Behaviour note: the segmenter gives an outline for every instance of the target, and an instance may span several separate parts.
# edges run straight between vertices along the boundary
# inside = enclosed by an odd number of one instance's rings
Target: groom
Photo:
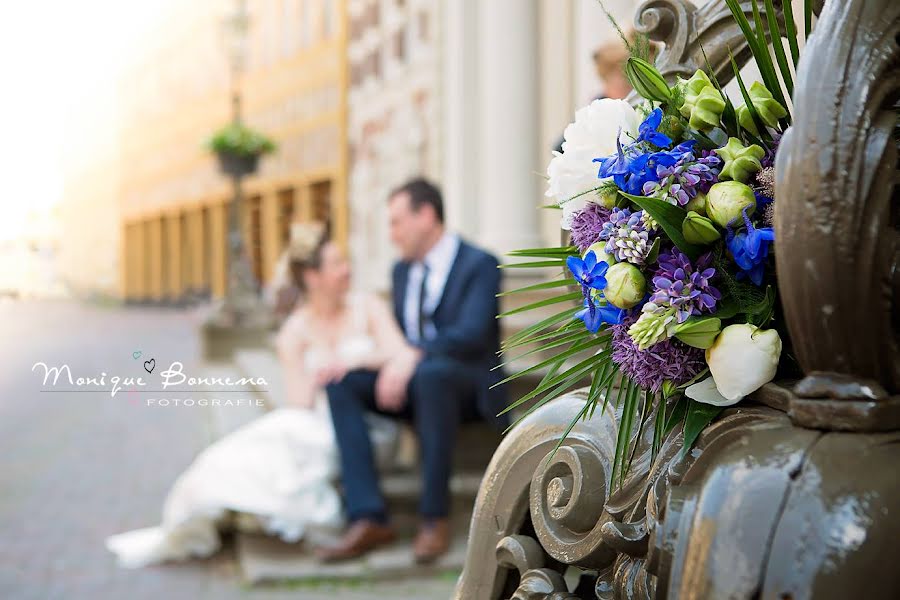
[[[408,341],[407,350],[392,358],[379,372],[355,371],[326,388],[338,445],[350,527],[335,545],[318,549],[321,560],[336,561],[359,556],[394,539],[377,473],[364,413],[368,410],[413,421],[419,439],[424,489],[419,504],[421,523],[413,548],[417,562],[430,562],[448,550],[451,534],[447,520],[450,506],[449,482],[456,431],[460,422],[481,416],[501,428],[506,420],[496,416],[507,405],[503,388],[488,389],[503,376],[495,368],[499,344],[497,319],[500,276],[496,259],[445,229],[442,197],[437,187],[422,179],[416,179],[395,190],[389,197],[390,235],[402,259],[393,268],[393,302],[395,315]]]

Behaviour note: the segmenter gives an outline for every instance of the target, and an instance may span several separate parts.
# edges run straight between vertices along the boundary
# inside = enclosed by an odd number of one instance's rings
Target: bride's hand
[[[319,369],[315,374],[316,385],[320,387],[324,387],[332,383],[336,383],[342,380],[348,371],[347,366],[339,362],[335,362]]]
[[[421,359],[421,352],[408,347],[407,351],[402,352],[386,363],[379,373],[376,383],[376,405],[383,410],[393,412],[401,411],[406,402],[406,391],[418,363]]]

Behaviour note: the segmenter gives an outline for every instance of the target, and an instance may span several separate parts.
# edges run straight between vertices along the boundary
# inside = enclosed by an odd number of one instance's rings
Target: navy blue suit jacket
[[[482,417],[497,428],[504,428],[508,423],[507,415],[497,416],[507,405],[505,385],[489,389],[504,377],[501,369],[491,370],[499,364],[499,347],[498,298],[501,277],[497,258],[461,239],[457,255],[452,266],[440,301],[430,318],[437,332],[433,339],[421,341],[418,345],[424,350],[426,357],[444,357],[456,360],[472,368],[478,379],[478,408]],[[411,262],[399,262],[394,265],[392,281],[394,310],[397,321],[403,330],[403,307]]]

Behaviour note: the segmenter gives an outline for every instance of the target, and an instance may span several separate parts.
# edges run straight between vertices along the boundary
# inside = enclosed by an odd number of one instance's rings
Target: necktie
[[[424,328],[426,315],[425,312],[425,301],[426,297],[427,281],[429,273],[428,265],[423,263],[423,273],[419,293],[418,316],[418,332],[419,340],[425,340],[425,335]]]

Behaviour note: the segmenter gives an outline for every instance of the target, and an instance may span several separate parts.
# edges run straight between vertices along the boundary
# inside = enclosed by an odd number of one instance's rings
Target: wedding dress
[[[265,532],[291,543],[337,530],[343,525],[341,502],[334,485],[338,475],[338,457],[328,403],[323,390],[317,393],[313,409],[293,408],[276,409],[225,436],[205,449],[176,481],[164,503],[162,524],[111,536],[106,541],[106,547],[116,555],[121,566],[134,568],[166,561],[209,556],[220,548],[219,523],[229,510],[239,514],[238,524],[254,523]],[[344,339],[336,349],[337,356],[348,365],[374,351],[374,341],[364,333],[364,327],[355,330],[360,332]],[[397,431],[395,423],[374,417],[370,424],[375,452],[383,459],[393,451]],[[313,347],[303,357],[309,373],[325,362],[330,354]]]

